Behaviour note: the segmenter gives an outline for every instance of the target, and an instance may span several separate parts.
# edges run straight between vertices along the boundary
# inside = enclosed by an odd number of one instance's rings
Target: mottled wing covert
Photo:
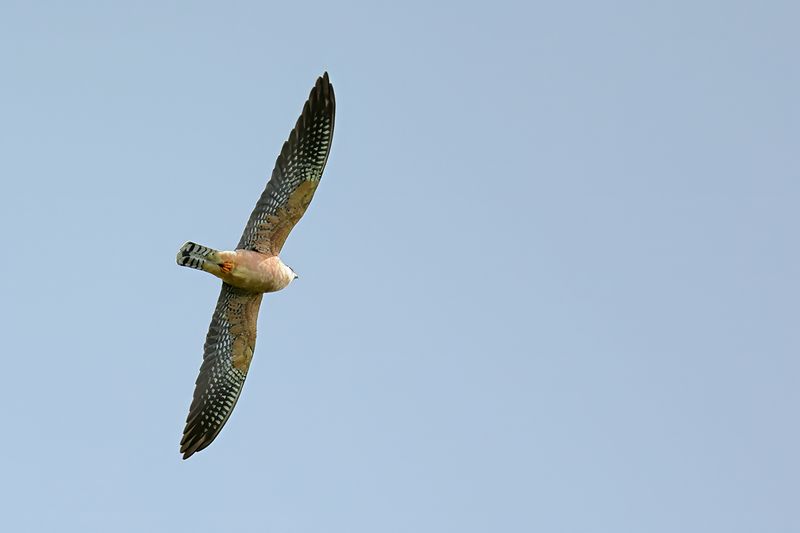
[[[321,177],[328,157],[334,128],[335,108],[334,91],[326,72],[315,84],[296,124],[277,159],[271,178],[251,215],[237,248],[253,250],[274,255],[279,253],[290,231],[303,215],[313,196]]]
[[[181,442],[180,450],[184,459],[208,446],[219,433],[229,417],[238,399],[247,374],[255,346],[257,320],[262,294],[245,291],[224,283],[209,329],[204,349],[204,358],[196,384],[193,399]]]

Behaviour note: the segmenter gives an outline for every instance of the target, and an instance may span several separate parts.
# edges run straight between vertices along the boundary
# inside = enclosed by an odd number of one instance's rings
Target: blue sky
[[[422,3],[337,3],[5,2],[0,7],[0,225],[7,257],[1,262],[4,436],[0,443],[0,505],[8,531],[215,531],[223,528],[267,532],[787,532],[800,530],[799,266],[800,136],[798,4],[791,2]],[[175,251],[188,239],[221,249],[233,247],[315,79],[327,69],[337,92],[337,118],[332,155],[312,207],[287,241],[282,257],[302,276],[289,290],[266,297],[260,313],[258,347],[243,395],[223,434],[205,451],[181,462],[178,446],[219,282],[210,276],[175,266]]]

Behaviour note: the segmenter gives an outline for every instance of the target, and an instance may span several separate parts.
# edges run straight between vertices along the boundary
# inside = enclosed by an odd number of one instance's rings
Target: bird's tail
[[[179,265],[200,270],[209,270],[207,268],[220,262],[219,251],[191,242],[186,242],[180,249],[175,259]]]

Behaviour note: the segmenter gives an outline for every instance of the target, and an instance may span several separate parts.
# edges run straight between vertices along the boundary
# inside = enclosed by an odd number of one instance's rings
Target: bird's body
[[[220,252],[227,264],[230,264],[230,270],[223,269],[220,278],[225,282],[236,287],[251,291],[264,293],[275,292],[288,286],[297,277],[291,268],[285,265],[278,256],[272,256],[249,250],[237,250],[232,252]]]
[[[311,201],[321,178],[329,153],[333,132],[336,100],[326,72],[317,81],[289,138],[284,144],[268,184],[252,213],[237,247],[232,251],[220,251],[191,242],[185,243],[178,252],[176,260],[179,265],[209,272],[223,281],[222,288],[206,339],[203,359],[181,444],[184,459],[208,446],[217,436],[227,421],[240,395],[255,349],[257,318],[263,295],[283,289],[298,277],[293,270],[281,261],[279,254],[289,233],[303,215]]]
[[[210,273],[229,285],[248,291],[259,293],[266,293],[275,292],[286,287],[297,277],[290,267],[284,264],[278,256],[272,255],[250,250],[239,249],[232,251],[218,251],[187,242],[178,253],[177,262],[183,266],[191,266],[187,264],[191,258],[197,258],[199,267],[195,267]],[[191,251],[197,247],[208,251],[206,255],[196,254]]]

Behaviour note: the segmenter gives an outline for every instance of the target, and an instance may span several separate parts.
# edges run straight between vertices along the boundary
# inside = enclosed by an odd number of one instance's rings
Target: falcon
[[[240,395],[255,349],[257,318],[263,294],[283,289],[299,276],[278,257],[287,237],[303,215],[311,201],[319,183],[329,155],[334,126],[335,110],[334,92],[327,73],[318,78],[288,139],[283,145],[271,176],[248,221],[236,249],[232,251],[220,251],[191,242],[184,243],[177,255],[177,265],[205,271],[221,279],[222,287],[205,341],[203,359],[180,446],[180,451],[186,459],[210,445],[228,420]]]

